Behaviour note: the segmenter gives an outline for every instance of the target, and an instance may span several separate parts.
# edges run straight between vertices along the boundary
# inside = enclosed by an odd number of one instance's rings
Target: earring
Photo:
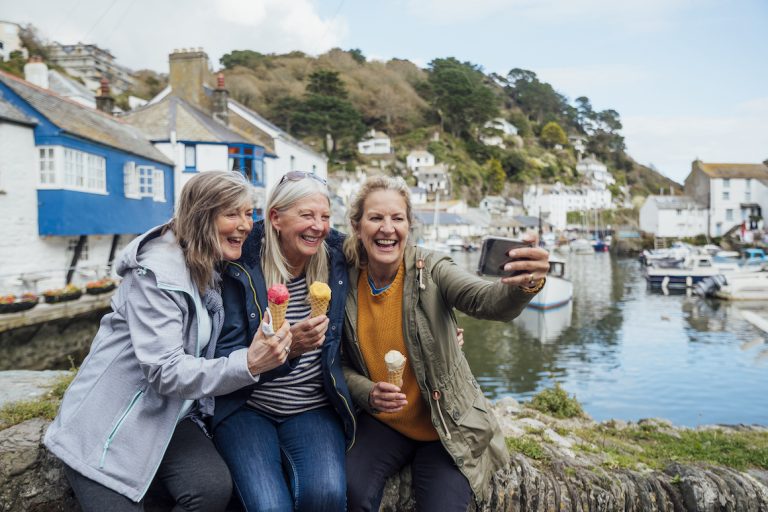
[[[279,241],[280,238],[280,232],[279,230],[275,230],[277,231],[277,237]]]

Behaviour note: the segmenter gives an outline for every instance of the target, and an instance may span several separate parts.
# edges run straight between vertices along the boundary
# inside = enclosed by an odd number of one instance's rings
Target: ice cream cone
[[[288,301],[281,304],[277,304],[270,301],[269,304],[269,309],[272,319],[272,324],[275,331],[279,330],[285,320],[288,306]]]
[[[331,291],[329,287],[326,283],[319,281],[314,281],[309,288],[309,300],[311,308],[310,317],[313,318],[317,316],[323,315],[327,312],[331,297]]]
[[[401,388],[403,384],[403,375],[405,366],[405,362],[399,369],[395,370],[388,369],[388,373],[387,380],[388,383],[393,384]]]
[[[388,373],[387,380],[388,383],[393,384],[399,387],[402,387],[403,381],[403,374],[407,360],[403,354],[396,350],[392,350],[385,354],[384,358]]]

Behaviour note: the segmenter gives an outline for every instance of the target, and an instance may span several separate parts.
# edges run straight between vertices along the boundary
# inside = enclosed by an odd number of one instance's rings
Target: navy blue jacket
[[[244,244],[241,259],[228,263],[222,275],[222,292],[225,314],[224,325],[216,346],[216,357],[226,356],[234,350],[248,346],[260,325],[263,311],[267,304],[267,290],[260,263],[264,224],[260,221],[256,223]],[[328,313],[329,324],[322,350],[321,360],[324,386],[328,398],[342,420],[348,448],[353,443],[356,426],[352,402],[342,370],[340,351],[348,282],[347,264],[342,251],[343,235],[332,229],[326,240],[329,250],[329,279],[328,284],[332,291],[331,302]],[[282,365],[261,375],[258,383],[226,395],[216,397],[213,428],[246,402],[255,386],[287,373],[293,368],[290,360]]]

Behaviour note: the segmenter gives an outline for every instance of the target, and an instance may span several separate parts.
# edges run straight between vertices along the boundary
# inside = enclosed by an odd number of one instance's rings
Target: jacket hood
[[[265,220],[261,220],[253,224],[253,228],[243,246],[242,256],[238,262],[244,263],[251,268],[260,267],[261,250],[264,239]],[[325,240],[326,245],[332,250],[335,249],[339,251],[343,251],[343,243],[346,235],[335,229],[331,229]]]
[[[186,265],[182,249],[171,230],[161,233],[165,225],[159,225],[131,241],[121,254],[116,265],[116,273],[122,277],[129,272],[138,268],[147,268],[155,274],[157,282],[167,286],[188,290],[194,287]]]

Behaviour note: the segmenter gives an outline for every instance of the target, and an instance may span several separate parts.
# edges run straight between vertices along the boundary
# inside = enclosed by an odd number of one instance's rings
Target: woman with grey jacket
[[[356,441],[347,455],[347,483],[348,511],[378,510],[385,479],[410,463],[417,511],[466,511],[473,493],[479,499],[487,498],[489,477],[508,460],[503,436],[457,342],[454,308],[477,318],[507,321],[515,317],[544,285],[548,264],[548,252],[538,248],[517,249],[510,257],[525,259],[506,264],[506,270],[524,271],[523,275],[489,282],[458,268],[449,257],[407,244],[412,212],[408,188],[402,179],[378,177],[368,179],[349,208],[351,232],[345,243],[345,254],[351,265],[343,341],[344,372],[352,398],[360,410]],[[395,359],[390,352],[406,356],[399,383],[392,383],[384,357]]]
[[[204,429],[204,420],[213,413],[212,398],[255,383],[261,373],[283,365],[292,340],[287,321],[273,337],[265,338],[260,329],[249,346],[232,352],[226,357],[212,358],[224,317],[217,269],[222,262],[239,259],[244,241],[253,227],[251,187],[239,173],[211,170],[195,176],[183,187],[175,216],[166,224],[153,229],[129,243],[116,267],[123,279],[112,300],[112,311],[103,317],[90,351],[64,397],[58,414],[48,429],[44,442],[48,449],[65,463],[65,471],[84,512],[141,511],[149,485],[163,487],[175,502],[174,510],[224,511],[231,495],[231,476]]]

